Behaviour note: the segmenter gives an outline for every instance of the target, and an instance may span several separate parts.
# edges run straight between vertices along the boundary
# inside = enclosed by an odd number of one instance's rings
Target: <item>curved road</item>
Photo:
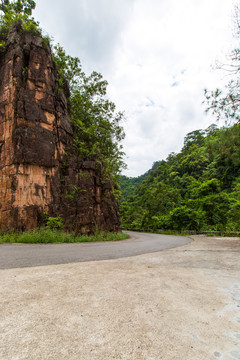
[[[114,259],[156,252],[184,245],[192,241],[190,239],[185,237],[166,235],[162,235],[146,233],[126,232],[132,237],[128,240],[116,242],[75,243],[69,244],[0,244],[0,269],[4,269],[28,267],[48,265],[101,260]]]

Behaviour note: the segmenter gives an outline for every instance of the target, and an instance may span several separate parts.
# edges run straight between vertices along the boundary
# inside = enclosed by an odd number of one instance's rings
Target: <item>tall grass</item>
[[[115,241],[124,240],[130,237],[126,234],[122,233],[114,233],[102,232],[98,231],[93,235],[89,236],[85,235],[78,236],[73,233],[70,234],[60,230],[49,229],[45,228],[36,229],[28,232],[20,232],[18,233],[14,232],[4,233],[0,234],[0,243],[37,243],[41,244],[58,243],[73,243],[86,242],[109,241]]]

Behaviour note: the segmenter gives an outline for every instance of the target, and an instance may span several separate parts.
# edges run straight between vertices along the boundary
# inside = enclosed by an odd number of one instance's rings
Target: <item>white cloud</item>
[[[195,129],[206,128],[214,120],[204,114],[204,106],[202,106],[204,87],[215,88],[221,82],[222,72],[211,71],[211,66],[217,58],[225,55],[233,46],[231,10],[233,9],[233,1],[225,0],[147,0],[90,0],[68,1],[67,6],[64,0],[39,0],[35,14],[44,29],[54,36],[55,40],[61,43],[71,55],[80,57],[84,68],[89,72],[93,70],[100,71],[109,83],[109,94],[120,110],[125,110],[127,119],[125,124],[126,138],[124,142],[129,171],[125,172],[131,176],[137,176],[148,170],[153,162],[167,157],[170,152],[179,151],[183,144],[184,135]]]
[[[90,71],[95,70],[104,72],[107,67],[111,67],[112,57],[116,48],[120,34],[131,13],[132,5],[135,0],[79,0],[81,1],[70,0],[66,1],[62,0],[39,0],[34,14],[40,21],[41,25],[49,34],[53,35],[56,42],[60,42],[69,53],[73,56],[79,56],[86,71]]]

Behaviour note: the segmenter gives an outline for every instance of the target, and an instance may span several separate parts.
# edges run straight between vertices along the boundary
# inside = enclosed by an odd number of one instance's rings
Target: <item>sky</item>
[[[206,105],[202,105],[205,88],[212,89],[223,86],[228,80],[228,76],[221,70],[216,69],[216,61],[226,61],[226,56],[236,44],[233,34],[233,8],[236,1],[226,0],[76,0],[36,0],[37,6],[33,14],[43,30],[52,37],[54,43],[60,43],[69,55],[79,57],[84,71],[89,75],[93,71],[100,72],[108,83],[108,97],[117,105],[117,110],[126,112],[123,124],[126,135],[123,145],[126,156],[125,161],[128,167],[122,174],[132,177],[139,176],[151,168],[153,163],[166,158],[172,152],[179,152],[183,146],[184,136],[193,130],[204,129],[216,121],[212,116],[205,114]]]

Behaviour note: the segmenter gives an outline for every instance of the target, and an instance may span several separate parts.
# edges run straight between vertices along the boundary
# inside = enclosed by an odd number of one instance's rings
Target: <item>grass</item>
[[[86,242],[109,241],[115,241],[124,240],[130,237],[126,234],[122,233],[107,233],[98,231],[93,235],[89,236],[85,235],[78,236],[73,233],[72,234],[59,230],[48,229],[44,228],[39,228],[41,229],[37,229],[27,232],[21,232],[17,233],[13,232],[5,233],[0,234],[0,243],[29,243],[33,244],[38,243],[38,244],[61,243],[73,243]]]

